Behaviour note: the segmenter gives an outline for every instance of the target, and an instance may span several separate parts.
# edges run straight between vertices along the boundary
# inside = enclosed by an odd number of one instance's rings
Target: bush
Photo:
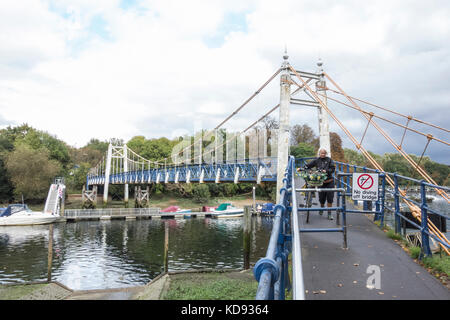
[[[211,195],[210,194],[208,186],[204,184],[198,184],[193,187],[193,199],[195,202],[202,203],[208,201]]]
[[[209,183],[208,185],[209,191],[211,195],[211,196],[215,197],[219,196],[219,197],[223,196],[221,189],[218,184],[214,183]]]
[[[15,147],[17,148],[7,156],[6,167],[9,176],[14,187],[14,195],[16,200],[20,199],[22,194],[25,200],[41,200],[45,199],[54,177],[61,173],[61,165],[55,160],[49,160],[49,153],[46,149],[35,150],[25,144],[21,144]]]
[[[220,185],[221,187],[222,192],[224,195],[224,196],[228,197],[236,195],[238,188],[238,187],[236,184],[232,183],[225,183]]]

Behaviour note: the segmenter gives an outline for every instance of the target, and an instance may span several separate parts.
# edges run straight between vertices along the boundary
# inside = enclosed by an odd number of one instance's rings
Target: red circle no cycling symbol
[[[365,190],[369,189],[373,186],[374,182],[374,180],[371,176],[367,174],[362,174],[364,175],[359,176],[357,180],[357,183],[360,188]]]

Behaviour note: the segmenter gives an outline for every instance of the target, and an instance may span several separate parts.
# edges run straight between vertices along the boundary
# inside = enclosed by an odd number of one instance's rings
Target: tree
[[[364,166],[366,161],[364,156],[356,151],[351,149],[346,148],[344,149],[343,149],[345,160],[344,162],[348,163],[353,165]]]
[[[450,169],[448,165],[441,164],[430,160],[425,162],[424,167],[426,171],[430,173],[432,177],[436,182],[437,184],[442,185],[448,186],[450,184],[449,177],[450,173]]]
[[[81,192],[81,191],[83,187],[86,183],[86,177],[88,172],[91,167],[91,165],[92,164],[83,162],[72,169],[71,169],[66,179],[66,183],[70,190],[75,191]]]
[[[69,148],[69,153],[70,157],[73,167],[78,167],[82,165],[80,164],[86,163],[90,165],[90,167],[95,167],[105,154],[106,153],[101,153],[98,149],[89,147],[90,146],[84,146],[86,147],[78,148]]]
[[[128,147],[138,154],[146,159],[154,161],[158,161],[167,158],[167,164],[171,163],[171,153],[174,146],[178,143],[178,139],[170,140],[164,137],[156,139],[151,139],[149,140],[142,136],[135,136],[127,142]]]
[[[200,203],[206,202],[210,197],[210,194],[208,186],[204,184],[198,184],[194,186],[192,190],[193,196],[194,201]]]
[[[32,149],[37,150],[45,149],[48,150],[48,154],[50,159],[56,160],[61,163],[61,165],[66,169],[70,161],[69,149],[66,143],[58,139],[54,136],[46,132],[27,127],[26,133],[16,136],[14,143],[17,144],[25,144],[31,147]]]
[[[292,155],[296,158],[315,157],[316,156],[316,152],[315,147],[309,144],[302,142],[295,146],[291,146],[290,150],[290,154]]]
[[[21,199],[21,194],[26,199],[40,200],[45,199],[50,185],[55,176],[61,173],[61,165],[55,160],[49,160],[49,152],[44,148],[36,150],[25,144],[18,144],[13,152],[8,155],[6,162],[6,167],[14,188],[14,195],[17,200]]]
[[[312,128],[307,125],[308,124],[298,125],[299,124],[295,125],[291,128],[291,145],[297,145],[300,143],[313,144],[313,141],[317,138]]]
[[[345,162],[345,156],[344,151],[342,147],[342,140],[338,134],[334,132],[330,132],[331,155],[333,160],[338,161]]]
[[[397,173],[404,176],[410,176],[410,166],[408,162],[404,159],[402,155],[397,153],[385,153],[382,159],[382,165],[383,169],[387,172]]]
[[[0,202],[8,202],[12,200],[13,194],[13,186],[7,173],[7,170],[5,164],[6,158],[9,153],[14,149],[13,141],[5,133],[4,135],[5,130],[1,130],[0,133]]]
[[[106,141],[101,141],[97,139],[93,138],[87,143],[87,145],[82,148],[87,148],[91,150],[96,150],[103,155],[107,152],[109,143]]]

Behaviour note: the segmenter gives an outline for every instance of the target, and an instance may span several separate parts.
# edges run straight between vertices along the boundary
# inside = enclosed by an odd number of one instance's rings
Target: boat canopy
[[[221,204],[220,204],[218,208],[217,207],[216,211],[223,211],[227,209],[229,205],[230,207],[231,205],[231,203],[223,203]]]
[[[18,212],[25,210],[26,211],[30,210],[26,204],[10,204],[2,213],[1,211],[0,217],[6,217]]]

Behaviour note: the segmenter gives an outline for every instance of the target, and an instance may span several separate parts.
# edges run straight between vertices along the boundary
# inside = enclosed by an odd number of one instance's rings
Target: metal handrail
[[[266,252],[266,256],[258,261],[253,269],[254,275],[258,283],[258,287],[255,300],[284,299],[285,286],[288,279],[288,271],[287,260],[290,249],[290,240],[287,234],[289,227],[287,217],[290,209],[289,204],[292,193],[287,190],[291,189],[291,180],[293,175],[294,161],[294,157],[290,157],[288,163],[283,181],[283,186],[280,191],[280,198],[279,202],[274,209],[275,215],[271,234],[268,247]]]
[[[300,228],[298,216],[297,194],[295,191],[295,176],[294,174],[291,175],[292,199],[292,212],[291,216],[292,234],[292,263],[293,285],[293,300],[305,300],[305,295],[303,274],[302,259],[301,251],[300,232]],[[295,159],[291,164],[291,168],[292,172],[295,172]]]
[[[422,237],[423,249],[425,255],[431,255],[431,252],[428,239],[431,237],[446,248],[450,248],[449,244],[441,240],[428,229],[427,218],[429,212],[449,220],[449,216],[429,208],[426,202],[427,191],[427,187],[446,191],[450,191],[449,187],[432,184],[425,181],[412,178],[389,172],[381,172],[375,169],[350,164],[338,161],[334,161],[339,169],[339,166],[348,173],[340,174],[347,176],[351,174],[350,167],[354,173],[359,169],[361,169],[365,172],[372,172],[392,177],[394,182],[394,190],[390,190],[387,188],[382,187],[382,196],[384,199],[386,191],[394,196],[395,209],[393,210],[395,218],[395,232],[400,234],[400,228],[401,220],[407,221],[420,229]],[[400,201],[401,199],[405,200],[421,208],[421,220],[422,222],[420,226],[405,217],[400,210]],[[399,191],[400,185],[399,178],[409,183],[413,182],[419,185],[415,185],[420,188],[420,203],[406,196],[401,195]],[[346,195],[348,195],[352,187],[350,183],[346,183],[340,178],[340,182],[346,185],[347,189]],[[298,158],[294,160],[301,163],[311,159],[316,159],[313,157],[309,157],[307,158]],[[382,227],[384,212],[384,206],[379,209],[382,211],[380,228]]]

